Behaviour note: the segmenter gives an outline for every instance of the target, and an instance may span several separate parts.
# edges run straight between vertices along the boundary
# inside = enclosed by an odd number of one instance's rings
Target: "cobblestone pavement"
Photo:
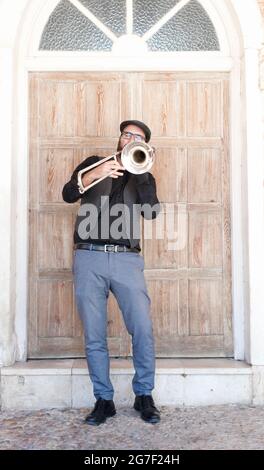
[[[228,405],[226,406],[192,407],[187,408],[161,407],[162,419],[159,424],[153,425],[143,422],[135,410],[127,408],[117,408],[117,415],[98,427],[89,426],[83,422],[88,410],[84,409],[79,409],[28,411],[8,411],[0,413],[0,449],[69,449],[92,450],[125,449],[146,450],[221,449],[264,449],[264,407],[259,407],[240,405]]]

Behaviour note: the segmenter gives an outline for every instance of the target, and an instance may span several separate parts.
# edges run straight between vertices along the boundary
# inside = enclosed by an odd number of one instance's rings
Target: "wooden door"
[[[229,172],[228,144],[228,76],[223,73],[214,74],[174,73],[32,73],[30,77],[30,178],[29,213],[30,228],[29,249],[29,357],[80,357],[84,355],[82,328],[75,308],[72,281],[72,234],[78,203],[71,205],[62,202],[61,191],[76,165],[90,154],[109,155],[116,149],[120,121],[131,118],[140,119],[149,124],[153,134],[152,144],[156,147],[156,160],[152,171],[157,181],[158,195],[163,207],[161,216],[166,222],[169,213],[183,211],[184,217],[178,220],[186,225],[184,241],[178,250],[171,250],[165,232],[162,239],[143,239],[151,225],[155,234],[157,221],[142,221],[142,251],[145,258],[145,273],[152,302],[152,314],[157,357],[198,356],[232,356]],[[110,295],[108,307],[108,342],[111,356],[122,357],[131,355],[130,341],[115,299]]]

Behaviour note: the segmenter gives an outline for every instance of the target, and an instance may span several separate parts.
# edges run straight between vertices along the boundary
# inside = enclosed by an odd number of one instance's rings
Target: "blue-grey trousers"
[[[135,395],[150,395],[154,387],[155,365],[155,357],[153,331],[150,310],[151,301],[148,295],[144,274],[144,259],[140,254],[132,252],[102,252],[77,249],[74,253],[73,271],[74,277],[75,297],[78,311],[84,328],[85,338],[85,349],[89,373],[93,386],[94,395],[96,399],[101,398],[108,400],[113,399],[114,391],[110,378],[110,363],[107,342],[107,301],[110,291],[114,294],[123,316],[126,327],[132,338],[133,356],[133,362],[135,370],[135,374],[132,381],[132,385]]]

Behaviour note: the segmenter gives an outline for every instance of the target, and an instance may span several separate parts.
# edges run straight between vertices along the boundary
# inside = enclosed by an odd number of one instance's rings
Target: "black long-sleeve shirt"
[[[156,185],[154,177],[151,173],[146,173],[139,175],[134,175],[136,184],[137,196],[136,204],[149,204],[153,206],[159,202],[156,193]],[[78,171],[99,161],[99,157],[95,156],[92,156],[83,161],[75,170],[69,182],[65,184],[62,194],[64,202],[73,203],[84,196],[80,194],[77,182]],[[128,180],[130,174],[126,169],[120,177],[112,179],[112,188],[109,197],[109,227],[120,215],[110,215],[111,207],[118,203],[119,205],[124,203],[123,195],[125,186]],[[120,244],[130,247],[130,241],[126,238],[122,238],[114,239],[110,234],[108,239],[102,238],[100,231],[101,214],[99,214],[98,221],[98,239],[88,238],[84,240],[86,242],[104,244]],[[80,237],[77,231],[75,229],[74,236],[74,243],[80,243],[85,242]],[[140,251],[139,243],[136,247]]]

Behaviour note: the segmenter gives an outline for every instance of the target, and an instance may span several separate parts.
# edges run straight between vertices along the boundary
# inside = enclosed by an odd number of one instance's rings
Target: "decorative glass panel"
[[[62,0],[57,6],[51,15],[44,29],[40,44],[40,50],[111,50],[112,46],[112,41],[85,16],[67,0]]]
[[[133,26],[133,34],[143,37],[150,51],[199,51],[220,50],[219,43],[214,26],[205,10],[197,0],[191,0],[184,7],[180,8],[181,0],[161,0],[157,1],[147,0],[131,0],[133,8],[129,13],[134,17],[129,19],[128,24]],[[44,29],[40,44],[40,50],[72,50],[111,51],[114,41],[127,34],[127,13],[126,9],[128,4],[125,0],[80,0],[74,5],[68,0],[61,0],[51,15]],[[156,31],[147,32],[156,25]],[[170,19],[163,17],[169,13]],[[89,19],[86,15],[86,11],[88,16],[93,14]],[[176,10],[178,3],[180,9]]]
[[[133,32],[141,37],[144,34],[181,0],[161,0],[157,1],[147,0],[133,0],[133,17],[134,25]]]
[[[192,0],[184,7],[155,34],[147,41],[149,49],[152,51],[200,51],[219,50],[220,49],[218,39],[216,35],[215,29],[209,17],[203,7],[196,0]]]
[[[89,9],[92,14],[94,15],[116,35],[119,36],[126,33],[126,0],[88,0],[79,0],[85,7]]]

